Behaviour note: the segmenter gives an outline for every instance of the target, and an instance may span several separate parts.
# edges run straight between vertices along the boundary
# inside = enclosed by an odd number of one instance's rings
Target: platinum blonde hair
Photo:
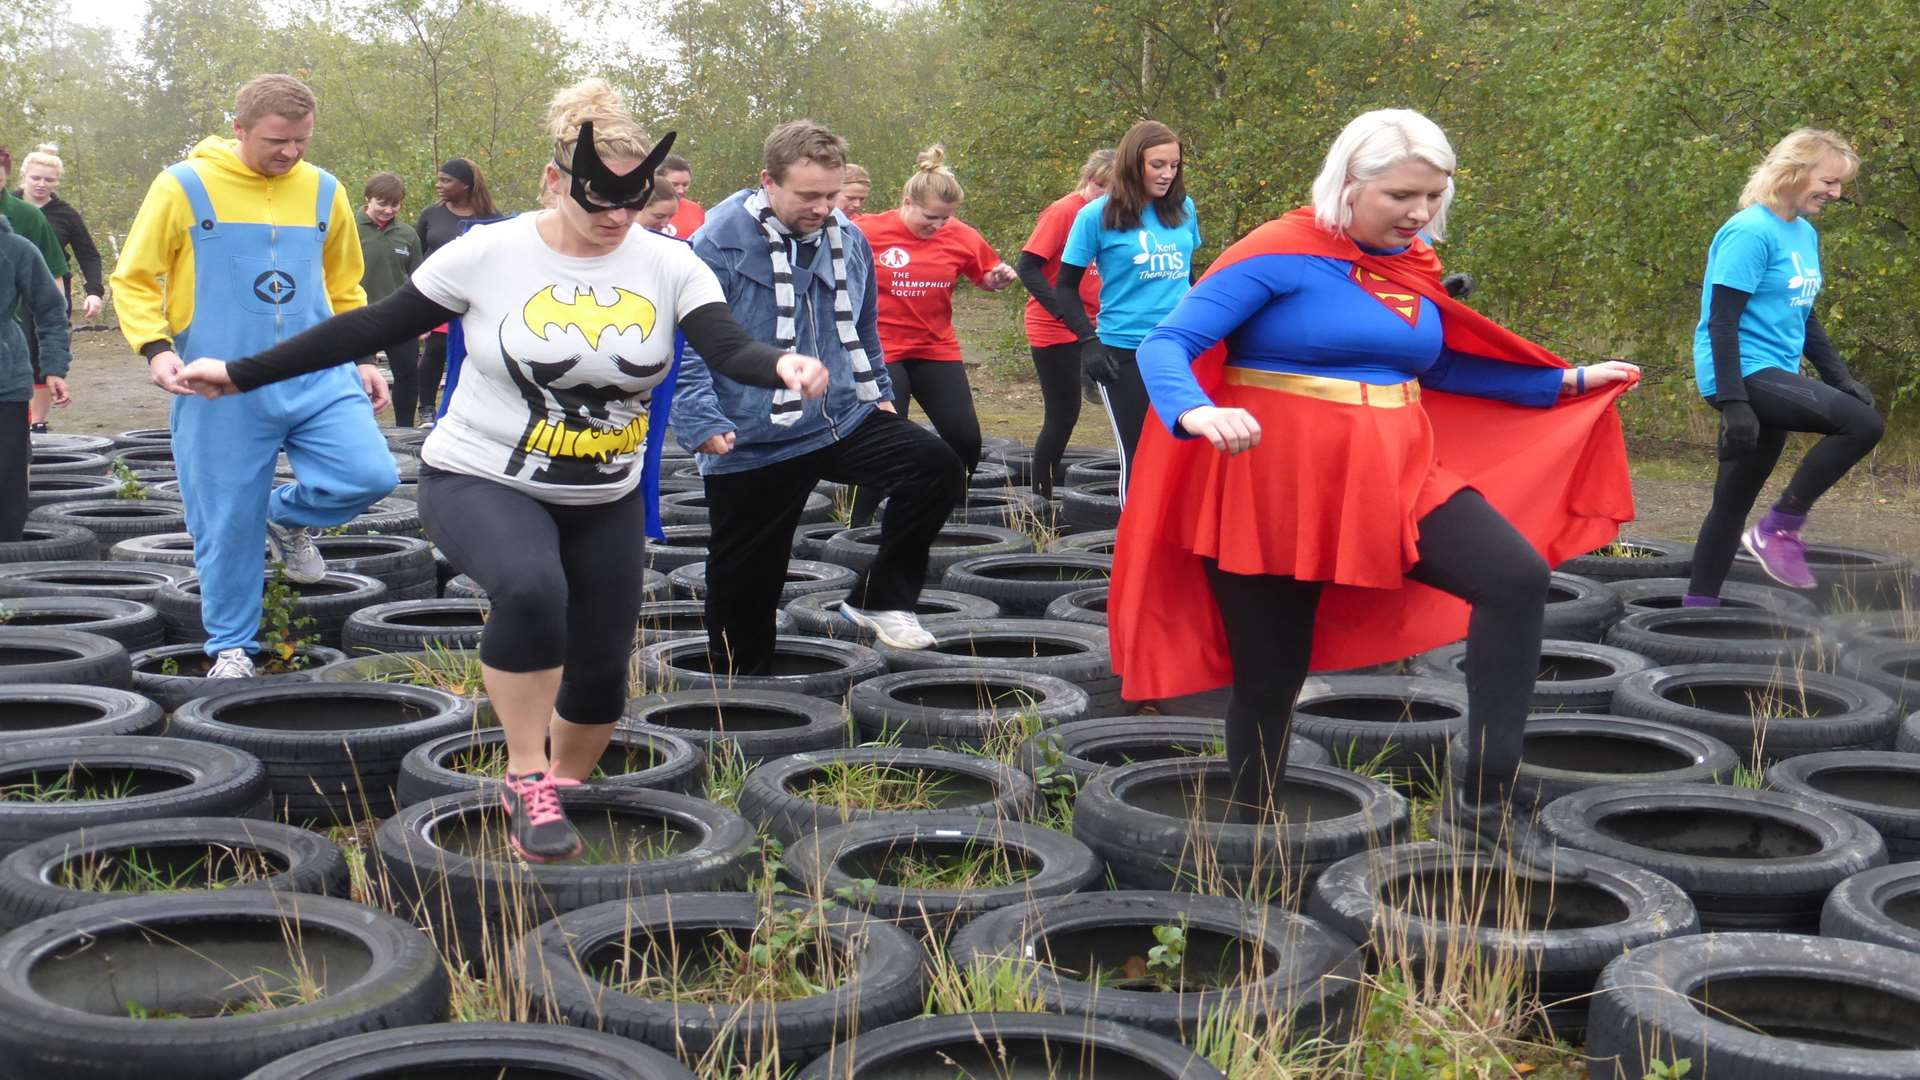
[[[1374,180],[1406,159],[1416,159],[1448,174],[1447,186],[1440,207],[1425,230],[1435,240],[1444,239],[1448,213],[1456,189],[1452,178],[1457,162],[1448,138],[1432,120],[1413,110],[1384,109],[1367,112],[1350,121],[1333,143],[1311,191],[1317,223],[1332,232],[1344,232],[1352,223],[1351,197],[1355,189]]]

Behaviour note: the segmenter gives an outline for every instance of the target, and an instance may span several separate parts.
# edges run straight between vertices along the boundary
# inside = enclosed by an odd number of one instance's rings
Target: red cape
[[[1426,390],[1421,398],[1434,430],[1436,463],[1461,477],[1506,517],[1553,566],[1604,545],[1635,515],[1623,434],[1614,402],[1629,384],[1618,384],[1544,409]],[[1224,632],[1198,557],[1163,540],[1172,493],[1204,471],[1204,456],[1219,453],[1202,439],[1174,439],[1155,413],[1149,415],[1141,437],[1118,536],[1108,614],[1113,661],[1129,700],[1155,699],[1215,689],[1233,681]],[[1374,256],[1316,224],[1311,209],[1300,209],[1262,225],[1223,252],[1206,274],[1266,254],[1305,254],[1351,261],[1431,300],[1441,311],[1445,345],[1457,351],[1520,364],[1565,368],[1567,362],[1449,297],[1439,282],[1441,262],[1423,240],[1397,256]],[[1462,638],[1470,611],[1464,601],[1409,580],[1397,590],[1330,585],[1323,591],[1315,628],[1313,670],[1339,670],[1391,661]],[[1213,396],[1222,383],[1225,349],[1218,344],[1195,360],[1194,372],[1203,390]]]

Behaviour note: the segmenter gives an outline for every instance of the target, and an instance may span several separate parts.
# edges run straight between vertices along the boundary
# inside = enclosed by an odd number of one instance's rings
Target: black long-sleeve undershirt
[[[1066,324],[1067,317],[1063,312],[1061,299],[1055,294],[1054,286],[1047,281],[1044,271],[1047,260],[1030,251],[1022,251],[1015,264],[1016,275],[1032,297],[1050,314],[1056,319]],[[1084,307],[1075,303],[1075,307]]]
[[[228,364],[228,375],[238,389],[247,390],[339,364],[343,357],[368,356],[392,343],[416,337],[443,324],[461,318],[459,313],[430,300],[409,281],[380,302],[336,316],[260,353]],[[679,328],[709,365],[740,382],[778,389],[786,386],[774,369],[783,350],[752,339],[724,303],[714,302],[695,309],[679,321]]]
[[[1081,283],[1086,273],[1087,267],[1063,262],[1051,291],[1053,303],[1046,306],[1083,342],[1095,337],[1097,333],[1093,323],[1088,318],[1082,305],[1077,302]],[[1037,296],[1043,294],[1029,285],[1029,289]]]
[[[1712,354],[1715,385],[1714,404],[1719,405],[1747,399],[1741,368],[1739,323],[1751,298],[1750,293],[1722,284],[1715,284],[1713,288],[1708,317],[1708,331]],[[1803,354],[1812,364],[1823,382],[1837,388],[1854,377],[1838,354],[1817,317],[1809,312]]]

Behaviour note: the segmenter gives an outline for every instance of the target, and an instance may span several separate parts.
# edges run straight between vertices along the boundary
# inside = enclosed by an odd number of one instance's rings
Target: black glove
[[[1081,359],[1087,375],[1096,382],[1105,385],[1111,385],[1120,378],[1120,369],[1118,360],[1108,348],[1096,338],[1082,343],[1081,350]]]
[[[1463,272],[1448,274],[1442,277],[1441,284],[1451,298],[1458,300],[1462,300],[1473,294],[1476,286],[1476,282],[1472,275]]]
[[[1854,398],[1870,408],[1875,405],[1875,400],[1870,389],[1862,382],[1856,378],[1849,376],[1834,384],[1834,388]]]
[[[1724,403],[1720,408],[1721,422],[1718,444],[1718,454],[1721,460],[1729,460],[1737,456],[1751,452],[1757,448],[1760,426],[1757,418],[1747,401],[1736,400]]]

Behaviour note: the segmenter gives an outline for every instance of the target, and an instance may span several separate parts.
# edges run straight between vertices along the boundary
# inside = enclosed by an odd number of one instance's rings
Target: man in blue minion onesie
[[[238,358],[259,352],[339,312],[363,306],[362,257],[352,207],[334,176],[303,161],[318,104],[307,85],[288,75],[263,75],[242,86],[235,103],[234,139],[209,137],[155,179],[130,230],[112,281],[121,328],[130,345],[147,359],[154,384],[174,395],[169,426],[201,587],[211,677],[251,677],[261,616],[266,546],[295,582],[319,581],[326,567],[308,531],[347,522],[393,489],[398,476],[373,414],[387,402],[387,385],[373,366],[342,363],[249,394],[202,400],[178,376],[185,362],[205,357]],[[296,475],[294,484],[273,488],[276,455],[284,448]]]

